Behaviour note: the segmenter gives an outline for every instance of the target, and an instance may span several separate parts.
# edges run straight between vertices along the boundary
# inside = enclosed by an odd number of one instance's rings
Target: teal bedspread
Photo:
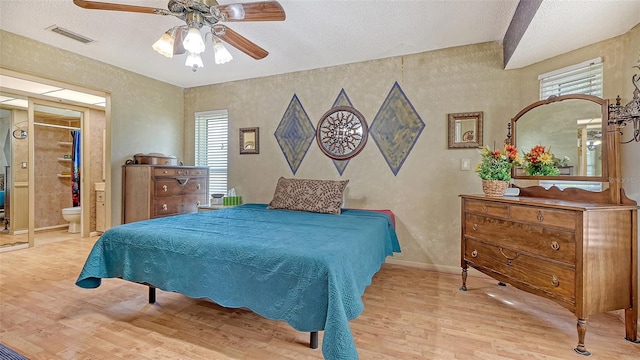
[[[325,359],[357,359],[358,355],[348,321],[356,318],[364,308],[361,297],[387,256],[401,251],[390,216],[382,213],[362,210],[343,210],[341,215],[323,214],[266,209],[265,204],[246,204],[241,206],[215,211],[161,218],[117,226],[105,232],[95,244],[76,283],[81,288],[95,288],[100,286],[102,278],[120,277],[126,280],[151,284],[159,289],[177,292],[193,298],[207,298],[222,306],[247,308],[267,318],[285,321],[297,330],[307,332],[324,330],[322,349]]]

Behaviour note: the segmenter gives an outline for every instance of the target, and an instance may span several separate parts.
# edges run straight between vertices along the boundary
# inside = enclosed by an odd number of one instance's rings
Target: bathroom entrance
[[[82,141],[83,113],[69,106],[53,106],[46,104],[34,103],[33,155],[35,204],[34,209],[34,224],[36,232],[49,231],[63,231],[80,236],[82,224],[81,217],[82,210],[81,203],[82,193],[81,179],[83,172],[82,149],[84,145]]]
[[[0,252],[16,250],[40,244],[72,237],[88,237],[104,230],[110,222],[109,181],[110,168],[106,165],[111,159],[106,147],[109,137],[109,95],[103,92],[79,87],[64,83],[23,74],[0,68],[0,119],[6,122],[4,129],[0,122],[0,136],[10,140],[4,144],[6,161],[4,181],[5,189],[5,231],[0,231]],[[96,225],[98,189],[101,195],[100,228]]]

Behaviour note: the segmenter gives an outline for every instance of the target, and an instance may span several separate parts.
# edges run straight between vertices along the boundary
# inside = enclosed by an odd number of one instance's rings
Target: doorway
[[[98,183],[107,200],[103,206],[109,211],[110,173],[108,163],[110,159],[106,145],[109,138],[108,115],[108,94],[48,80],[36,78],[0,68],[0,108],[12,112],[12,122],[9,130],[19,132],[20,139],[12,138],[10,167],[13,178],[8,182],[7,199],[11,201],[9,230],[3,234],[22,237],[9,240],[20,248],[35,245],[36,231],[39,239],[43,239],[42,233],[51,232],[51,238],[68,238],[70,223],[62,216],[62,209],[75,207],[81,210],[77,236],[87,237],[96,234],[96,221],[95,192]],[[79,144],[78,180],[74,176],[72,152],[74,131]],[[0,121],[0,139],[5,134]],[[0,251],[15,250],[3,247],[0,240]],[[105,216],[104,222],[108,225],[110,216]],[[78,184],[72,187],[74,178]]]

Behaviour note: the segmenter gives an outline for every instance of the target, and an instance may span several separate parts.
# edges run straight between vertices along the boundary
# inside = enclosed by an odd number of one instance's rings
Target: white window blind
[[[209,194],[217,193],[226,194],[227,190],[228,139],[228,110],[213,110],[215,111],[197,112],[195,115],[195,165],[200,166],[208,166],[210,171],[209,184]]]
[[[570,94],[581,94],[592,95],[602,97],[603,81],[603,66],[601,58],[597,58],[588,61],[551,72],[539,76],[540,84],[540,99],[546,99],[552,95],[558,96]]]

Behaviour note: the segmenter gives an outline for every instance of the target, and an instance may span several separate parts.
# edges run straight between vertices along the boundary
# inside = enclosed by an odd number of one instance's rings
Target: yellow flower
[[[540,162],[544,164],[552,164],[553,162],[553,154],[552,154],[548,152],[544,152],[546,153],[542,153],[539,158]]]

